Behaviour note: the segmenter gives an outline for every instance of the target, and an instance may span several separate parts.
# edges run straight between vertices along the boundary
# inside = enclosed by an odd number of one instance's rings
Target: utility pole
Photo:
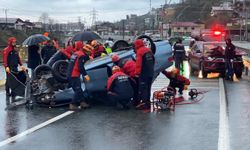
[[[152,4],[151,0],[150,1],[149,5],[150,3],[150,13],[152,9]]]
[[[83,29],[82,21],[81,16],[78,16],[78,25],[81,32]]]
[[[97,16],[97,10],[96,12],[95,7],[92,12],[92,16],[91,14],[92,18],[91,21],[92,19],[92,24],[90,25],[94,26],[96,24]]]
[[[4,9],[5,17],[5,28],[7,28],[8,20],[8,19],[7,15],[8,9]]]
[[[123,39],[124,41],[125,33],[125,20],[123,18],[122,23],[122,33]]]

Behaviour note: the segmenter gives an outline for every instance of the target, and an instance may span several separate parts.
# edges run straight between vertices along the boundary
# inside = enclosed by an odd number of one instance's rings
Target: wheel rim
[[[67,71],[67,65],[61,64],[60,64],[58,68],[58,71],[60,74],[61,75],[65,77],[66,77]]]
[[[152,46],[150,41],[148,40],[150,39],[144,38],[142,39],[144,43],[147,48],[151,48],[151,46]]]

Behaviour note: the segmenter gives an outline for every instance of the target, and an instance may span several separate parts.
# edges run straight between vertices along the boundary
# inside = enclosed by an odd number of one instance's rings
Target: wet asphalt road
[[[128,150],[126,149],[137,150],[151,149],[158,150],[214,150],[218,149],[219,121],[220,106],[219,99],[219,88],[218,79],[202,79],[192,76],[190,88],[196,88],[200,90],[208,90],[203,100],[197,104],[177,106],[176,111],[172,112],[167,111],[159,112],[146,113],[134,110],[124,111],[117,110],[111,107],[99,106],[95,106],[90,109],[84,111],[76,112],[17,140],[0,148],[2,150],[34,150],[50,150],[54,149],[69,150]],[[249,98],[250,84],[245,77],[239,82],[225,82],[227,92],[228,102],[227,109],[229,117],[229,126],[230,146],[231,150],[250,150],[250,100]],[[68,111],[66,107],[49,109],[36,107],[34,110],[28,110],[23,106],[5,111],[6,101],[4,90],[0,90],[0,142],[21,133],[29,129],[61,114]],[[160,75],[153,84],[152,92],[160,89],[168,84],[168,80],[164,77]],[[186,70],[184,75],[189,76],[188,70]],[[187,93],[184,93],[184,97],[187,97]]]
[[[231,149],[234,150],[240,149],[241,150],[249,150],[250,148],[250,82],[249,82],[245,80],[236,83],[228,82],[226,82],[227,93],[228,99],[228,103],[229,121],[230,137],[231,145]]]
[[[77,150],[81,149],[86,150],[125,150],[129,149],[136,150],[150,149],[159,150],[163,150],[167,149],[172,150],[199,150],[203,149],[208,150],[213,150],[217,149],[218,141],[219,113],[219,96],[218,79],[206,79],[204,80],[193,77],[191,87],[195,87],[202,90],[206,89],[210,91],[205,94],[205,98],[198,104],[177,106],[175,113],[166,111],[162,112],[145,113],[140,111],[133,110],[125,111],[120,111],[110,107],[96,106],[88,110],[74,113],[33,133],[19,139],[13,143],[4,146],[0,148],[4,150],[12,150],[16,149],[23,150],[49,150],[53,149],[72,150]],[[66,108],[57,108],[53,109],[43,108],[37,108],[33,110],[27,110],[23,107],[18,108],[5,111],[5,94],[1,92],[0,111],[0,119],[2,120],[0,126],[0,139],[1,141],[20,133],[28,129],[60,114],[68,110]],[[168,80],[161,76],[154,83],[152,91],[167,85]]]

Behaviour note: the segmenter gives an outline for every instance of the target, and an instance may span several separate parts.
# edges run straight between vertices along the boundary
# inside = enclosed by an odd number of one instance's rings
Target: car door
[[[154,43],[156,44],[156,51],[154,55],[155,57],[155,67],[154,65],[155,74],[157,74],[169,67],[172,66],[173,63],[168,60],[172,57],[173,53],[172,52],[172,48],[170,44],[164,41],[162,42],[158,42]]]
[[[100,67],[102,68],[97,68],[89,70],[87,70],[87,74],[89,75],[91,80],[89,81],[91,82],[87,82],[86,87],[89,92],[96,92],[100,91],[101,92],[106,91],[106,87],[108,78],[108,67]]]
[[[202,50],[203,52],[202,44],[200,43],[196,43],[193,47],[189,55],[189,60],[190,66],[194,69],[199,70],[200,68],[200,60],[202,57]]]

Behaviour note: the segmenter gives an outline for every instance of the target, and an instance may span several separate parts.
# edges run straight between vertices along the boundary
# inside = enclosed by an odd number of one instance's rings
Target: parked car
[[[43,104],[51,106],[55,106],[64,105],[70,102],[72,98],[73,94],[72,89],[68,87],[68,81],[67,83],[66,73],[68,62],[66,61],[58,61],[51,67],[47,65],[43,65],[39,66],[35,69],[34,78],[30,84],[30,89],[26,89],[27,92],[31,98],[35,100],[39,104]],[[111,58],[112,54],[117,54],[122,59],[131,59],[135,60],[136,56],[135,55],[134,49],[123,41],[119,40],[120,43],[115,43],[114,45],[117,49],[113,49],[113,53],[104,57],[98,57],[92,60],[89,60],[85,65],[86,70],[91,79],[86,85],[82,83],[82,88],[87,90],[89,99],[94,100],[105,100],[106,92],[107,81],[108,77],[112,75],[112,68],[113,64]],[[172,56],[172,49],[170,44],[166,41],[161,41],[153,42],[151,38],[144,35],[139,37],[139,38],[143,39],[152,50],[155,56],[154,80],[158,76],[160,72],[171,66],[172,66],[172,62],[168,61]]]
[[[195,70],[200,71],[201,69],[203,77],[204,78],[206,78],[208,73],[215,72],[221,73],[220,74],[220,76],[224,77],[225,75],[225,66],[224,53],[226,45],[226,43],[224,42],[212,42],[196,41],[192,48],[188,58],[189,59],[189,63],[191,67],[192,72]],[[235,74],[239,79],[242,75],[242,74],[244,67],[242,56],[247,54],[245,52],[238,49],[236,49],[236,56],[233,62],[233,66]]]

